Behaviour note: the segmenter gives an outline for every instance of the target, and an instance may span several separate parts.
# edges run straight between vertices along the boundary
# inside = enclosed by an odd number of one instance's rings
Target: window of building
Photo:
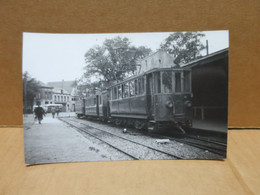
[[[60,96],[58,96],[58,101],[60,101]]]
[[[63,101],[63,96],[61,96],[61,101]]]
[[[56,96],[55,94],[54,96],[54,100],[57,101]]]

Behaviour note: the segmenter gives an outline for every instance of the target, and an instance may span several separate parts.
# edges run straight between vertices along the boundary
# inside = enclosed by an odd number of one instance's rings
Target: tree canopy
[[[25,109],[32,109],[34,101],[34,97],[39,93],[40,87],[40,82],[33,78],[27,73],[29,72],[25,72],[24,74],[23,72],[23,105]]]
[[[111,39],[106,39],[102,46],[96,46],[88,50],[85,56],[85,60],[86,64],[85,68],[86,72],[85,71],[84,77],[88,78],[94,75],[101,77],[103,82],[109,83],[109,82],[122,80],[125,76],[130,74],[134,74],[139,63],[139,60],[143,58],[151,53],[151,49],[144,47],[145,46],[139,47],[132,46],[128,38],[123,38],[118,36],[118,37]]]
[[[181,62],[186,63],[191,61],[201,56],[200,52],[206,48],[200,39],[205,36],[203,33],[197,32],[176,32],[172,34],[167,38],[165,40],[161,45],[160,47],[164,49],[175,58],[175,63],[178,64]]]

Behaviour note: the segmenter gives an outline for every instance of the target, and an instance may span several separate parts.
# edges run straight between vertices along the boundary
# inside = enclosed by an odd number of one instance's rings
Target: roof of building
[[[49,87],[50,86],[56,88],[60,88],[65,90],[69,93],[71,93],[73,88],[77,85],[76,84],[75,81],[59,81],[55,82],[49,82],[47,83]]]
[[[40,87],[44,88],[48,88],[52,89],[53,87],[46,84],[40,81],[39,80],[40,86]]]
[[[181,67],[193,68],[193,67],[206,64],[213,61],[220,59],[228,55],[229,48],[225,48],[225,49],[217,51],[217,52],[212,53],[208,55],[192,61],[185,64],[182,64]]]
[[[62,94],[60,93],[65,94],[71,94],[69,92],[61,88],[53,88],[53,93],[55,93]]]
[[[73,96],[77,96],[78,92],[77,88],[75,87],[74,87],[71,92],[72,97]]]

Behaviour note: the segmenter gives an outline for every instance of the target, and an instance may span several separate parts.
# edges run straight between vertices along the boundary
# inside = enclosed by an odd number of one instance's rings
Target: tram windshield
[[[161,79],[157,72],[155,75],[154,74],[157,88],[156,92],[159,93],[162,91],[162,93],[183,92],[191,92],[191,72],[188,70],[184,70],[186,71],[181,71],[177,72],[173,71],[162,71],[161,74]],[[159,89],[159,85],[160,81],[161,80],[161,88],[162,90]]]

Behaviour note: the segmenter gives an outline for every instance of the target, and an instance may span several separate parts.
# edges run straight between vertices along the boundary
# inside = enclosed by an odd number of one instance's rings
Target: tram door
[[[148,74],[147,77],[147,103],[149,115],[154,117],[155,113],[154,112],[154,88],[153,84],[154,86],[153,79],[153,74]]]

